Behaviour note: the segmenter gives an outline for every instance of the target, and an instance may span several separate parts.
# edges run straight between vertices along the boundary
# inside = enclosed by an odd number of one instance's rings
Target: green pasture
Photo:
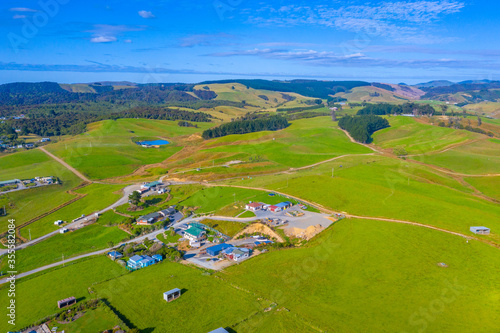
[[[6,320],[0,321],[0,330],[5,331],[11,331],[16,329],[20,329],[59,311],[56,301],[73,296],[79,301],[95,297],[95,294],[89,294],[88,288],[93,286],[96,283],[114,278],[127,272],[125,269],[104,256],[100,256],[95,258],[76,263],[66,265],[66,267],[59,267],[34,277],[27,277],[16,282],[16,326],[14,327],[8,324]],[[3,285],[0,289],[0,301],[1,307],[5,309],[9,303],[8,292],[8,285]]]
[[[470,177],[463,179],[467,182],[473,186],[485,195],[500,201],[500,176],[491,176],[489,177]]]
[[[306,247],[266,253],[217,274],[226,281],[249,290],[276,303],[276,308],[286,308],[290,317],[296,316],[301,320],[285,321],[281,330],[279,322],[274,324],[278,332],[295,332],[300,323],[308,323],[319,331],[338,332],[416,332],[420,331],[439,332],[494,332],[500,319],[500,293],[496,282],[500,278],[498,249],[476,241],[465,242],[464,238],[424,228],[387,222],[352,219],[346,219],[335,224],[317,237]],[[270,320],[265,316],[251,321],[243,332],[268,331],[266,325]],[[440,267],[438,263],[444,263],[448,267]],[[272,312],[268,316],[282,316]]]

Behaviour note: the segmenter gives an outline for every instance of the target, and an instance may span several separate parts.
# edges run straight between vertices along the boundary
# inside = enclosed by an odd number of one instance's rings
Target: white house
[[[256,211],[262,209],[264,205],[263,203],[254,202],[250,202],[252,203],[246,204],[245,209],[252,211]]]

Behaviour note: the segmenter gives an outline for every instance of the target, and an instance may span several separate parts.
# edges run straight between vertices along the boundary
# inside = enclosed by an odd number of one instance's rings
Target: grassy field
[[[200,270],[174,263],[164,262],[94,286],[99,296],[107,299],[123,316],[140,329],[149,332],[206,332],[221,327],[226,327],[242,321],[254,313],[263,309],[264,305],[257,301],[257,297],[237,289],[212,276],[204,276]],[[174,288],[179,288],[184,291],[180,298],[170,303],[165,302],[162,293]]]
[[[500,294],[495,282],[500,278],[498,249],[476,242],[466,243],[462,238],[423,228],[385,222],[347,219],[336,224],[303,248],[273,252],[258,256],[242,265],[233,266],[218,274],[226,281],[250,290],[277,303],[277,308],[283,307],[290,310],[289,315],[301,317],[301,323],[307,323],[325,331],[340,332],[414,332],[427,330],[431,332],[492,332],[496,330],[500,317]],[[264,325],[271,319],[264,318],[253,325],[266,332]],[[297,319],[282,325],[298,325]],[[437,266],[443,261],[448,267]],[[282,332],[295,331],[287,327]],[[469,316],[472,312],[478,316]]]
[[[336,122],[332,122],[327,116],[293,121],[290,127],[279,131],[268,131],[251,133],[240,135],[231,135],[202,142],[197,150],[189,151],[176,155],[176,159],[164,166],[172,171],[171,177],[186,177],[199,180],[247,176],[253,174],[266,173],[305,166],[343,155],[348,154],[362,154],[371,153],[370,149],[358,144],[352,143],[342,131],[338,129]],[[224,166],[228,161],[239,161],[243,163]],[[184,171],[178,175],[176,172]]]
[[[97,332],[101,332],[112,328],[119,324],[119,320],[117,316],[108,308],[102,306],[89,311],[86,311],[84,315],[73,322],[66,324],[61,324],[57,322],[53,322],[49,325],[49,329],[52,329],[53,327],[57,327],[58,331],[62,331],[74,333]]]
[[[225,221],[207,219],[200,221],[200,222],[217,230],[226,235],[230,237],[232,237],[235,235],[244,228],[246,227],[246,223],[239,222]]]
[[[423,166],[401,160],[377,156],[359,156],[348,158],[325,164],[307,171],[298,172],[287,175],[257,177],[253,179],[226,182],[231,184],[272,189],[313,201],[331,209],[366,216],[400,219],[423,223],[469,234],[469,226],[487,221],[491,225],[492,233],[489,237],[500,244],[500,237],[496,230],[500,230],[500,206],[477,197],[470,194],[471,190],[450,177]],[[335,177],[331,177],[331,168],[335,167]]]
[[[418,154],[440,150],[450,145],[481,137],[481,135],[467,131],[429,125],[420,123],[411,117],[399,116],[395,117],[388,117],[391,127],[378,131],[373,134],[374,144],[386,149],[394,148],[399,146],[403,146],[409,154]]]
[[[396,103],[403,103],[409,100],[402,97],[397,97],[392,93],[386,90],[382,89],[372,86],[363,86],[361,87],[356,87],[352,89],[346,93],[342,92],[335,95],[335,97],[341,97],[346,99],[350,102],[358,102],[356,103],[364,102],[379,103],[377,102]],[[374,94],[377,93],[377,95]]]
[[[57,220],[62,220],[66,222],[70,222],[83,214],[87,215],[103,209],[117,201],[121,196],[120,191],[122,187],[121,185],[115,185],[97,184],[95,183],[77,190],[78,193],[87,194],[85,197],[37,221],[24,228],[21,229],[21,235],[27,239],[29,236],[29,230],[31,230],[31,234],[32,240],[60,228],[52,223]]]
[[[33,278],[26,278],[16,282],[16,309],[17,319],[15,328],[8,324],[6,320],[0,322],[0,330],[5,331],[9,331],[19,329],[58,311],[57,305],[57,301],[68,297],[73,296],[79,300],[91,298],[87,288],[98,282],[105,281],[126,273],[126,270],[104,256],[91,259],[59,268]],[[9,301],[7,294],[7,286],[5,285],[0,288],[0,301],[1,307],[5,309]]]
[[[92,179],[101,179],[122,176],[130,173],[142,165],[160,162],[182,149],[183,143],[179,137],[199,132],[215,124],[207,123],[198,123],[199,128],[185,127],[180,127],[173,121],[138,119],[121,119],[117,120],[108,120],[92,124],[87,127],[90,131],[47,147],[51,152],[65,160],[69,164],[77,169]],[[160,148],[143,148],[132,142],[134,137],[153,137],[166,139],[171,143]]]
[[[466,181],[484,194],[490,197],[495,199],[500,200],[500,176],[492,177],[473,177],[465,178],[465,182]]]
[[[0,157],[0,180],[32,178],[38,176],[51,176],[58,177],[62,183],[61,185],[53,185],[8,193],[0,196],[0,203],[6,206],[8,216],[0,216],[0,232],[5,232],[8,219],[15,219],[17,224],[23,223],[75,197],[73,195],[66,193],[66,191],[79,185],[82,181],[71,172],[39,150],[29,150]]]
[[[417,156],[414,157],[416,160],[446,168],[460,173],[471,174],[489,174],[500,173],[500,140],[496,139],[488,139],[458,147],[452,149],[442,153]]]
[[[98,225],[91,225],[84,228],[64,234],[58,234],[44,241],[21,250],[17,251],[17,261],[16,270],[19,272],[25,272],[55,262],[62,260],[62,256],[67,259],[77,255],[92,252],[109,247],[108,243],[117,244],[130,235],[117,227],[105,227]],[[0,270],[5,271],[7,270],[6,256],[1,258]]]

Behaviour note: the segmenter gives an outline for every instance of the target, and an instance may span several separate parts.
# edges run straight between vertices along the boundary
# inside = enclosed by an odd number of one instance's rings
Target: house
[[[117,251],[112,251],[106,254],[112,259],[115,260],[120,258],[124,256],[119,252]]]
[[[30,148],[34,148],[34,144],[30,143],[26,144],[25,143],[25,148],[30,149]]]
[[[162,216],[167,217],[168,217],[176,213],[178,211],[175,208],[171,207],[170,208],[162,210],[159,212]]]
[[[486,235],[490,234],[490,229],[486,227],[482,226],[472,226],[474,227],[470,227],[470,231],[476,234],[479,234]]]
[[[222,251],[228,248],[232,247],[232,245],[224,243],[209,247],[206,250],[207,254],[212,255],[210,256],[215,256],[219,255]]]
[[[190,226],[184,233],[184,238],[186,238],[190,240],[191,241],[198,241],[204,238],[205,237],[206,231],[198,227],[194,226]]]
[[[201,246],[201,242],[197,241],[190,241],[189,243],[190,247],[195,248],[200,248]]]
[[[276,205],[272,205],[268,207],[268,211],[269,210],[273,212],[278,212],[282,210],[281,208]]]
[[[76,298],[74,297],[70,297],[65,299],[57,301],[58,308],[61,308],[69,306],[76,303]]]
[[[163,259],[162,255],[158,254],[154,254],[156,255],[152,255],[152,258],[157,262],[161,262]]]
[[[175,288],[171,290],[163,293],[164,300],[165,300],[168,302],[170,302],[180,297],[181,295],[181,291],[179,288]]]
[[[137,220],[137,225],[149,225],[154,223],[164,216],[157,212],[155,212],[139,217]]]
[[[65,228],[63,228],[59,231],[61,235],[62,234],[69,232],[69,229]]]
[[[43,138],[39,141],[42,142],[47,142],[52,140],[49,138]]]
[[[138,269],[150,266],[156,263],[155,259],[147,255],[135,255],[128,259],[127,266],[128,267],[132,269]]]
[[[148,190],[154,188],[159,185],[161,185],[163,184],[159,181],[153,181],[155,182],[146,183],[148,184],[143,184],[141,187],[141,189],[146,189]]]
[[[245,209],[252,211],[256,211],[262,209],[264,205],[263,203],[253,202],[248,203],[250,204],[246,204]]]
[[[230,247],[222,251],[225,256],[231,260],[238,261],[248,258],[250,254],[250,250],[247,248]]]
[[[58,220],[54,222],[55,223],[53,224],[58,226],[64,223],[64,221],[62,220]]]

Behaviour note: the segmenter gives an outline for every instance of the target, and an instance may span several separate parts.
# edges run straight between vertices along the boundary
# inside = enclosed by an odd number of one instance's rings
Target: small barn
[[[479,234],[486,235],[490,234],[490,229],[486,227],[482,226],[472,226],[471,228],[470,226],[470,231],[476,234]]]
[[[221,327],[207,333],[229,333],[228,331]]]
[[[272,205],[268,207],[268,211],[269,210],[273,212],[278,212],[282,210],[282,208],[277,206],[278,205]]]
[[[248,204],[246,204],[245,208],[246,210],[255,211],[262,209],[264,205],[263,203],[256,202],[252,202]]]
[[[76,303],[76,298],[74,297],[70,297],[65,299],[57,301],[58,308],[61,308],[66,307],[72,305]]]
[[[180,297],[181,295],[181,291],[179,288],[175,288],[171,290],[163,293],[163,298],[168,302],[170,302]]]

